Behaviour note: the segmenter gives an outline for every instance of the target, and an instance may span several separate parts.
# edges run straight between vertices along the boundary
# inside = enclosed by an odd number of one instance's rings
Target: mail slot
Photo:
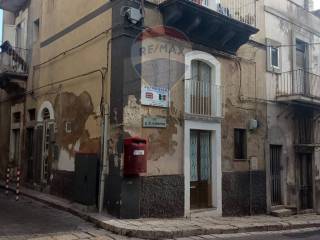
[[[138,175],[147,171],[147,141],[144,139],[138,137],[134,137],[132,138],[128,138],[124,140],[124,165],[123,174],[127,176]]]

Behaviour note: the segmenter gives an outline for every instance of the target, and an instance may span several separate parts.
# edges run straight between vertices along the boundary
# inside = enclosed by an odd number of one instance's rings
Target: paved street
[[[131,238],[128,238],[112,234],[111,233],[97,228],[93,225],[83,220],[68,213],[49,207],[44,204],[38,202],[24,197],[17,203],[12,192],[8,197],[3,194],[3,189],[0,189],[0,240],[23,240],[27,239],[38,240],[75,240],[79,239],[96,240],[108,240],[112,239],[127,240]],[[312,228],[314,229],[296,230],[288,232],[272,233],[256,233],[240,234],[218,235],[213,235],[185,238],[178,239],[181,240],[201,240],[210,239],[217,240],[221,239],[230,240],[268,240],[271,238],[277,240],[296,240],[301,239],[312,240],[316,240],[320,239],[320,229]]]
[[[82,239],[103,240],[114,239],[111,234],[103,230],[99,230],[92,225],[84,221],[83,220],[68,213],[54,209],[43,204],[23,197],[19,202],[15,202],[15,196],[11,193],[8,197],[4,195],[4,191],[0,187],[0,240],[23,240],[27,239],[44,240],[71,240]]]
[[[320,229],[317,229],[313,228],[315,229],[296,230],[280,232],[260,233],[240,233],[236,234],[216,235],[210,235],[197,237],[185,238],[181,238],[177,240],[271,240],[269,239],[276,240],[319,240],[320,238]]]

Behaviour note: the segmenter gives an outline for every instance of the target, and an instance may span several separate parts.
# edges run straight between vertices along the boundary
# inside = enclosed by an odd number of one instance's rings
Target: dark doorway
[[[27,164],[27,180],[29,181],[33,181],[34,179],[35,164],[34,163],[34,128],[29,128],[27,129],[26,144]]]
[[[310,153],[301,153],[300,155],[299,153],[300,181],[299,187],[300,189],[300,209],[303,210],[308,209],[312,209],[313,207],[313,184],[312,163],[312,154]]]
[[[207,131],[191,131],[190,138],[190,194],[190,203],[191,209],[196,209],[212,207],[211,204],[212,200],[211,193],[212,195],[211,168],[211,132]]]
[[[282,147],[278,145],[271,145],[270,148],[270,166],[271,186],[271,202],[273,206],[280,205],[282,204],[282,199],[281,192],[282,194],[281,185],[282,180],[281,175],[282,168],[281,165],[281,149]]]

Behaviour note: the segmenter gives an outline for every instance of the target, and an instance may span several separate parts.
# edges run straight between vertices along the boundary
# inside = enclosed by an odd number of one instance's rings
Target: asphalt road
[[[0,187],[0,240],[26,240],[30,239],[39,240],[76,240],[80,239],[95,240],[112,240],[110,239],[128,240],[128,238],[112,234],[109,232],[97,228],[93,225],[77,217],[63,211],[58,210],[28,198],[22,197],[20,201],[16,202],[13,193],[7,197],[4,192]],[[320,229],[307,229],[305,230],[270,233],[228,234],[230,235],[217,235],[203,236],[179,239],[180,240],[203,240],[208,239],[217,240],[221,239],[228,240],[298,240],[302,239],[309,240],[320,240]]]
[[[22,197],[20,201],[16,202],[15,197],[11,192],[9,196],[5,196],[3,189],[0,188],[0,240],[25,240],[29,239],[50,240],[63,240],[92,239],[106,240],[115,239],[110,233],[100,229],[98,229],[93,225],[77,217],[63,211],[58,210],[28,198]]]

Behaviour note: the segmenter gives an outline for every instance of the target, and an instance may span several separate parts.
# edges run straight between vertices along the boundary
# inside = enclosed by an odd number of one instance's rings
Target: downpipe
[[[102,142],[101,146],[102,148],[101,155],[102,161],[100,174],[99,195],[98,208],[100,214],[103,210],[105,190],[106,176],[108,173],[108,142],[109,126],[108,122],[109,116],[109,105],[104,103],[103,107],[102,126],[102,132],[101,137],[102,135]]]

